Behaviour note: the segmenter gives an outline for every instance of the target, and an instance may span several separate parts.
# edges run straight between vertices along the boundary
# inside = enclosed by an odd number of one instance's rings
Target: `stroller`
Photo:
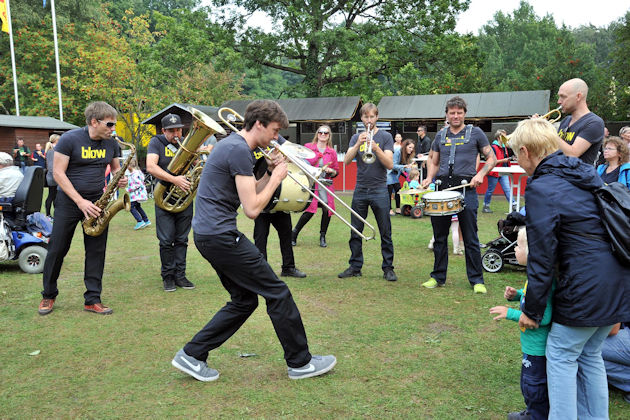
[[[47,252],[47,246],[52,227],[47,218],[39,212],[42,202],[44,179],[43,168],[33,166],[25,169],[24,178],[18,188],[14,197],[8,199],[0,197],[0,261],[18,260],[19,266],[24,272],[34,274],[42,272]]]
[[[486,244],[488,248],[482,256],[482,265],[485,271],[493,273],[499,272],[506,263],[511,265],[520,266],[516,259],[514,248],[516,247],[518,232],[519,228],[525,225],[525,219],[523,215],[518,212],[511,212],[504,221],[502,218],[497,224],[500,236]]]

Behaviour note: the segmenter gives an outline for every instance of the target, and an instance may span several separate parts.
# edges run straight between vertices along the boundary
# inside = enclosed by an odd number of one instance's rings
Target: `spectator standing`
[[[29,163],[31,150],[24,144],[23,138],[17,137],[16,144],[13,150],[13,157],[15,164],[19,167],[22,172],[24,172],[25,168]]]
[[[630,174],[629,149],[627,143],[618,137],[613,136],[604,140],[604,147],[603,149],[605,162],[597,167],[597,172],[602,179],[604,183],[609,184],[613,182],[619,182],[630,189]]]
[[[49,138],[49,142],[46,143],[45,153],[47,157],[46,162],[47,169],[46,174],[46,183],[48,190],[47,198],[45,202],[46,215],[51,221],[53,216],[52,211],[52,207],[57,194],[57,184],[54,178],[53,166],[54,162],[54,148],[60,136],[57,134],[52,134]]]

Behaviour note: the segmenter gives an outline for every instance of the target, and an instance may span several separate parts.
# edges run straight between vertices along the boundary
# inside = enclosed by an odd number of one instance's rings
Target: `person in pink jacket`
[[[320,179],[333,193],[332,179],[338,175],[339,171],[339,166],[336,152],[332,147],[332,129],[327,125],[321,125],[318,129],[312,142],[304,146],[314,151],[316,155],[313,159],[307,159],[308,163],[315,167],[323,168]],[[320,200],[324,201],[330,208],[335,209],[334,198],[316,184],[315,187],[315,193],[318,198],[313,198],[312,202],[302,215],[292,232],[292,245],[296,247],[298,234],[301,230],[317,211],[318,206],[322,208],[322,216],[320,228],[320,247],[326,247],[327,245],[325,238],[332,213],[321,204]]]

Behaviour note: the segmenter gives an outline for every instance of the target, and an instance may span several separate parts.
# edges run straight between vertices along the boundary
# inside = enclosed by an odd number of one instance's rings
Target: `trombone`
[[[283,155],[287,159],[296,166],[312,181],[318,184],[319,188],[322,188],[348,210],[373,233],[369,236],[366,236],[345,219],[337,212],[326,203],[320,200],[312,190],[310,185],[304,185],[289,172],[286,174],[303,189],[309,193],[313,198],[318,200],[326,209],[332,213],[349,227],[355,233],[365,240],[369,240],[374,239],[376,233],[375,228],[335,194],[325,185],[318,179],[322,170],[318,170],[316,174],[311,173],[312,168],[306,167],[307,164],[301,159],[292,155],[289,148],[285,148],[275,140],[271,140],[271,145]],[[227,107],[223,107],[218,110],[218,116],[228,127],[234,131],[239,131],[232,123],[238,121],[242,122],[244,120],[242,116],[232,109]],[[265,157],[270,158],[270,153],[259,146],[259,150]],[[225,119],[222,114],[225,112],[229,113]]]
[[[374,154],[372,149],[373,145],[373,139],[374,131],[371,127],[371,124],[367,124],[366,129],[368,137],[366,141],[367,145],[364,153],[362,156],[362,161],[367,164],[371,164],[375,162],[376,158],[375,154]]]

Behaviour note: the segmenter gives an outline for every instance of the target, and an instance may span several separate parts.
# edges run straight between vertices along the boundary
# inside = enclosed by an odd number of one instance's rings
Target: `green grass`
[[[83,312],[83,242],[78,228],[59,280],[60,293],[53,313],[42,318],[36,310],[41,297],[41,275],[22,274],[16,263],[0,263],[0,418],[148,418],[172,417],[296,419],[345,418],[399,419],[504,419],[507,412],[524,408],[519,386],[520,352],[517,324],[493,321],[487,309],[502,302],[505,285],[522,286],[525,276],[524,271],[509,267],[496,274],[485,274],[488,295],[474,295],[465,277],[464,257],[450,255],[447,287],[428,291],[418,285],[429,278],[434,256],[426,247],[431,235],[430,219],[392,218],[398,283],[383,281],[379,240],[364,243],[365,262],[362,278],[339,279],[335,276],[347,267],[349,228],[333,218],[327,238],[328,248],[319,248],[319,214],[304,228],[294,249],[297,267],[309,274],[306,279],[286,278],[302,315],[313,354],[336,354],[339,364],[329,375],[302,381],[288,380],[282,350],[265,310],[264,301],[238,333],[210,355],[209,364],[222,373],[218,382],[201,383],[171,367],[170,359],[229,298],[209,264],[201,258],[191,241],[188,256],[188,278],[198,286],[193,291],[162,292],[155,226],[136,232],[131,214],[121,213],[111,223],[103,286],[103,302],[114,309],[114,314],[106,317]],[[489,241],[497,236],[496,221],[504,215],[505,199],[493,199],[494,214],[479,213],[480,240]],[[630,418],[630,409],[617,392],[611,392],[611,418]],[[268,250],[271,266],[279,271],[281,258],[275,232],[272,228]],[[239,215],[239,228],[251,237],[253,222]],[[153,221],[153,204],[142,206]],[[256,353],[254,357],[240,358],[239,353]]]

